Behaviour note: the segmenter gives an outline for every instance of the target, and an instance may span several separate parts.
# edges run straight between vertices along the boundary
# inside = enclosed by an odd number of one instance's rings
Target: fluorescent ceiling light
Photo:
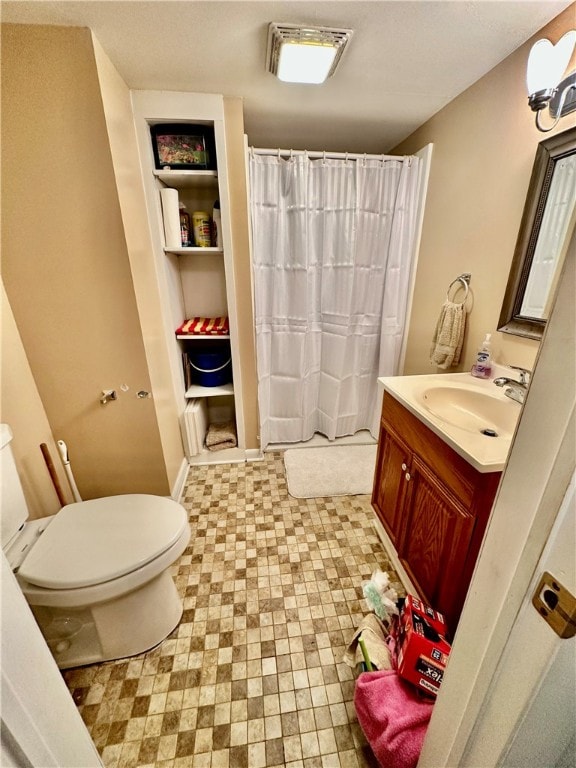
[[[352,30],[316,27],[301,27],[296,25],[271,23],[269,29],[267,59],[269,71],[285,82],[320,84],[334,73],[346,45],[352,34]]]
[[[331,69],[337,52],[335,48],[331,46],[312,44],[285,43],[281,45],[278,64],[277,78],[285,82],[320,84],[326,80]]]

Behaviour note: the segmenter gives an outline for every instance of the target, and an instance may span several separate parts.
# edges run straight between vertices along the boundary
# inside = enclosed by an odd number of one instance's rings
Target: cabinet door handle
[[[405,477],[408,482],[411,478],[411,475],[407,472],[406,471]]]
[[[406,463],[402,463],[401,467],[403,471],[406,471],[407,469],[408,468]]]

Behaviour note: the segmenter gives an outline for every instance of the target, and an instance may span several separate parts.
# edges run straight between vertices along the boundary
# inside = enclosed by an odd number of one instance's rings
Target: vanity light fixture
[[[352,34],[352,30],[321,27],[306,27],[298,25],[279,23],[271,23],[269,27],[267,57],[267,70],[285,82],[316,84],[321,84],[334,73],[346,46]]]
[[[576,71],[564,77],[565,71],[569,63],[576,44],[576,30],[570,30],[554,45],[547,39],[538,40],[532,47],[528,59],[527,73],[528,103],[531,108],[536,114],[536,126],[542,133],[554,129],[561,117],[576,109]],[[547,106],[555,121],[548,127],[544,127],[540,120],[541,113]]]

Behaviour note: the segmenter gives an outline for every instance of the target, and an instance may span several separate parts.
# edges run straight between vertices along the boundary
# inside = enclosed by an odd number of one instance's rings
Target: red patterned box
[[[412,595],[407,596],[396,626],[396,642],[397,670],[399,675],[429,694],[436,695],[440,687],[451,647],[445,637],[447,629],[443,616]]]

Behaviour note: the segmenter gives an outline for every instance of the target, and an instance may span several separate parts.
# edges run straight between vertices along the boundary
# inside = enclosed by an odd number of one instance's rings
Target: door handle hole
[[[558,603],[558,597],[556,593],[548,588],[544,588],[541,594],[541,598],[543,602],[547,605],[549,609],[553,611],[556,607]]]

